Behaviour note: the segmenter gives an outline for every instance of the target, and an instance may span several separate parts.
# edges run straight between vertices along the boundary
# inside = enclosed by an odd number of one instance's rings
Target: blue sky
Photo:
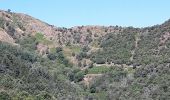
[[[61,27],[69,27],[85,25],[104,25],[108,26],[110,25],[129,26],[140,27],[149,26],[162,23],[168,19],[170,18],[170,0],[0,0],[0,9],[5,10],[10,9],[14,12],[16,12],[25,13],[44,21],[50,24]]]

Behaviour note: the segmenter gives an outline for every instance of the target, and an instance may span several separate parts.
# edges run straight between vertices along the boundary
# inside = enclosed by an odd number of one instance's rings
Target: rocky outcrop
[[[15,44],[15,42],[13,38],[4,31],[4,30],[0,28],[0,41],[9,43],[14,44]]]

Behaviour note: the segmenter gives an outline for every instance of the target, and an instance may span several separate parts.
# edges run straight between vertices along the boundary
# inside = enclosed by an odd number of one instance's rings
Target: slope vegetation
[[[170,100],[170,30],[170,19],[161,25],[157,25],[150,27],[140,28],[113,26],[106,27],[104,26],[81,26],[68,28],[55,27],[25,14],[4,11],[0,11],[0,86],[0,100],[63,100],[67,99],[72,100],[113,100],[111,99],[120,100]]]

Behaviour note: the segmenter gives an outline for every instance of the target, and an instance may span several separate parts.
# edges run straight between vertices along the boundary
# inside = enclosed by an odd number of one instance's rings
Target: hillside
[[[51,25],[25,14],[6,11],[1,10],[0,13],[0,77],[0,100],[52,100],[63,100],[67,99],[72,100],[111,100],[114,98],[114,100],[170,100],[170,20],[167,21],[160,25],[156,25],[151,27],[140,28],[113,26],[106,27],[104,26],[80,26],[69,28],[58,27]]]

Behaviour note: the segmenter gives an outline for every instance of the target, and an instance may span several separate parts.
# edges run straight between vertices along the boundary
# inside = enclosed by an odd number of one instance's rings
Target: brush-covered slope
[[[170,46],[170,22],[169,20],[160,25],[156,25],[152,27],[140,28],[127,27],[111,26],[107,27],[103,26],[82,26],[67,28],[55,27],[25,14],[4,11],[0,11],[0,42],[0,67],[0,99],[5,100],[28,100],[62,100],[66,99],[75,100],[118,100],[169,100],[170,98]]]

